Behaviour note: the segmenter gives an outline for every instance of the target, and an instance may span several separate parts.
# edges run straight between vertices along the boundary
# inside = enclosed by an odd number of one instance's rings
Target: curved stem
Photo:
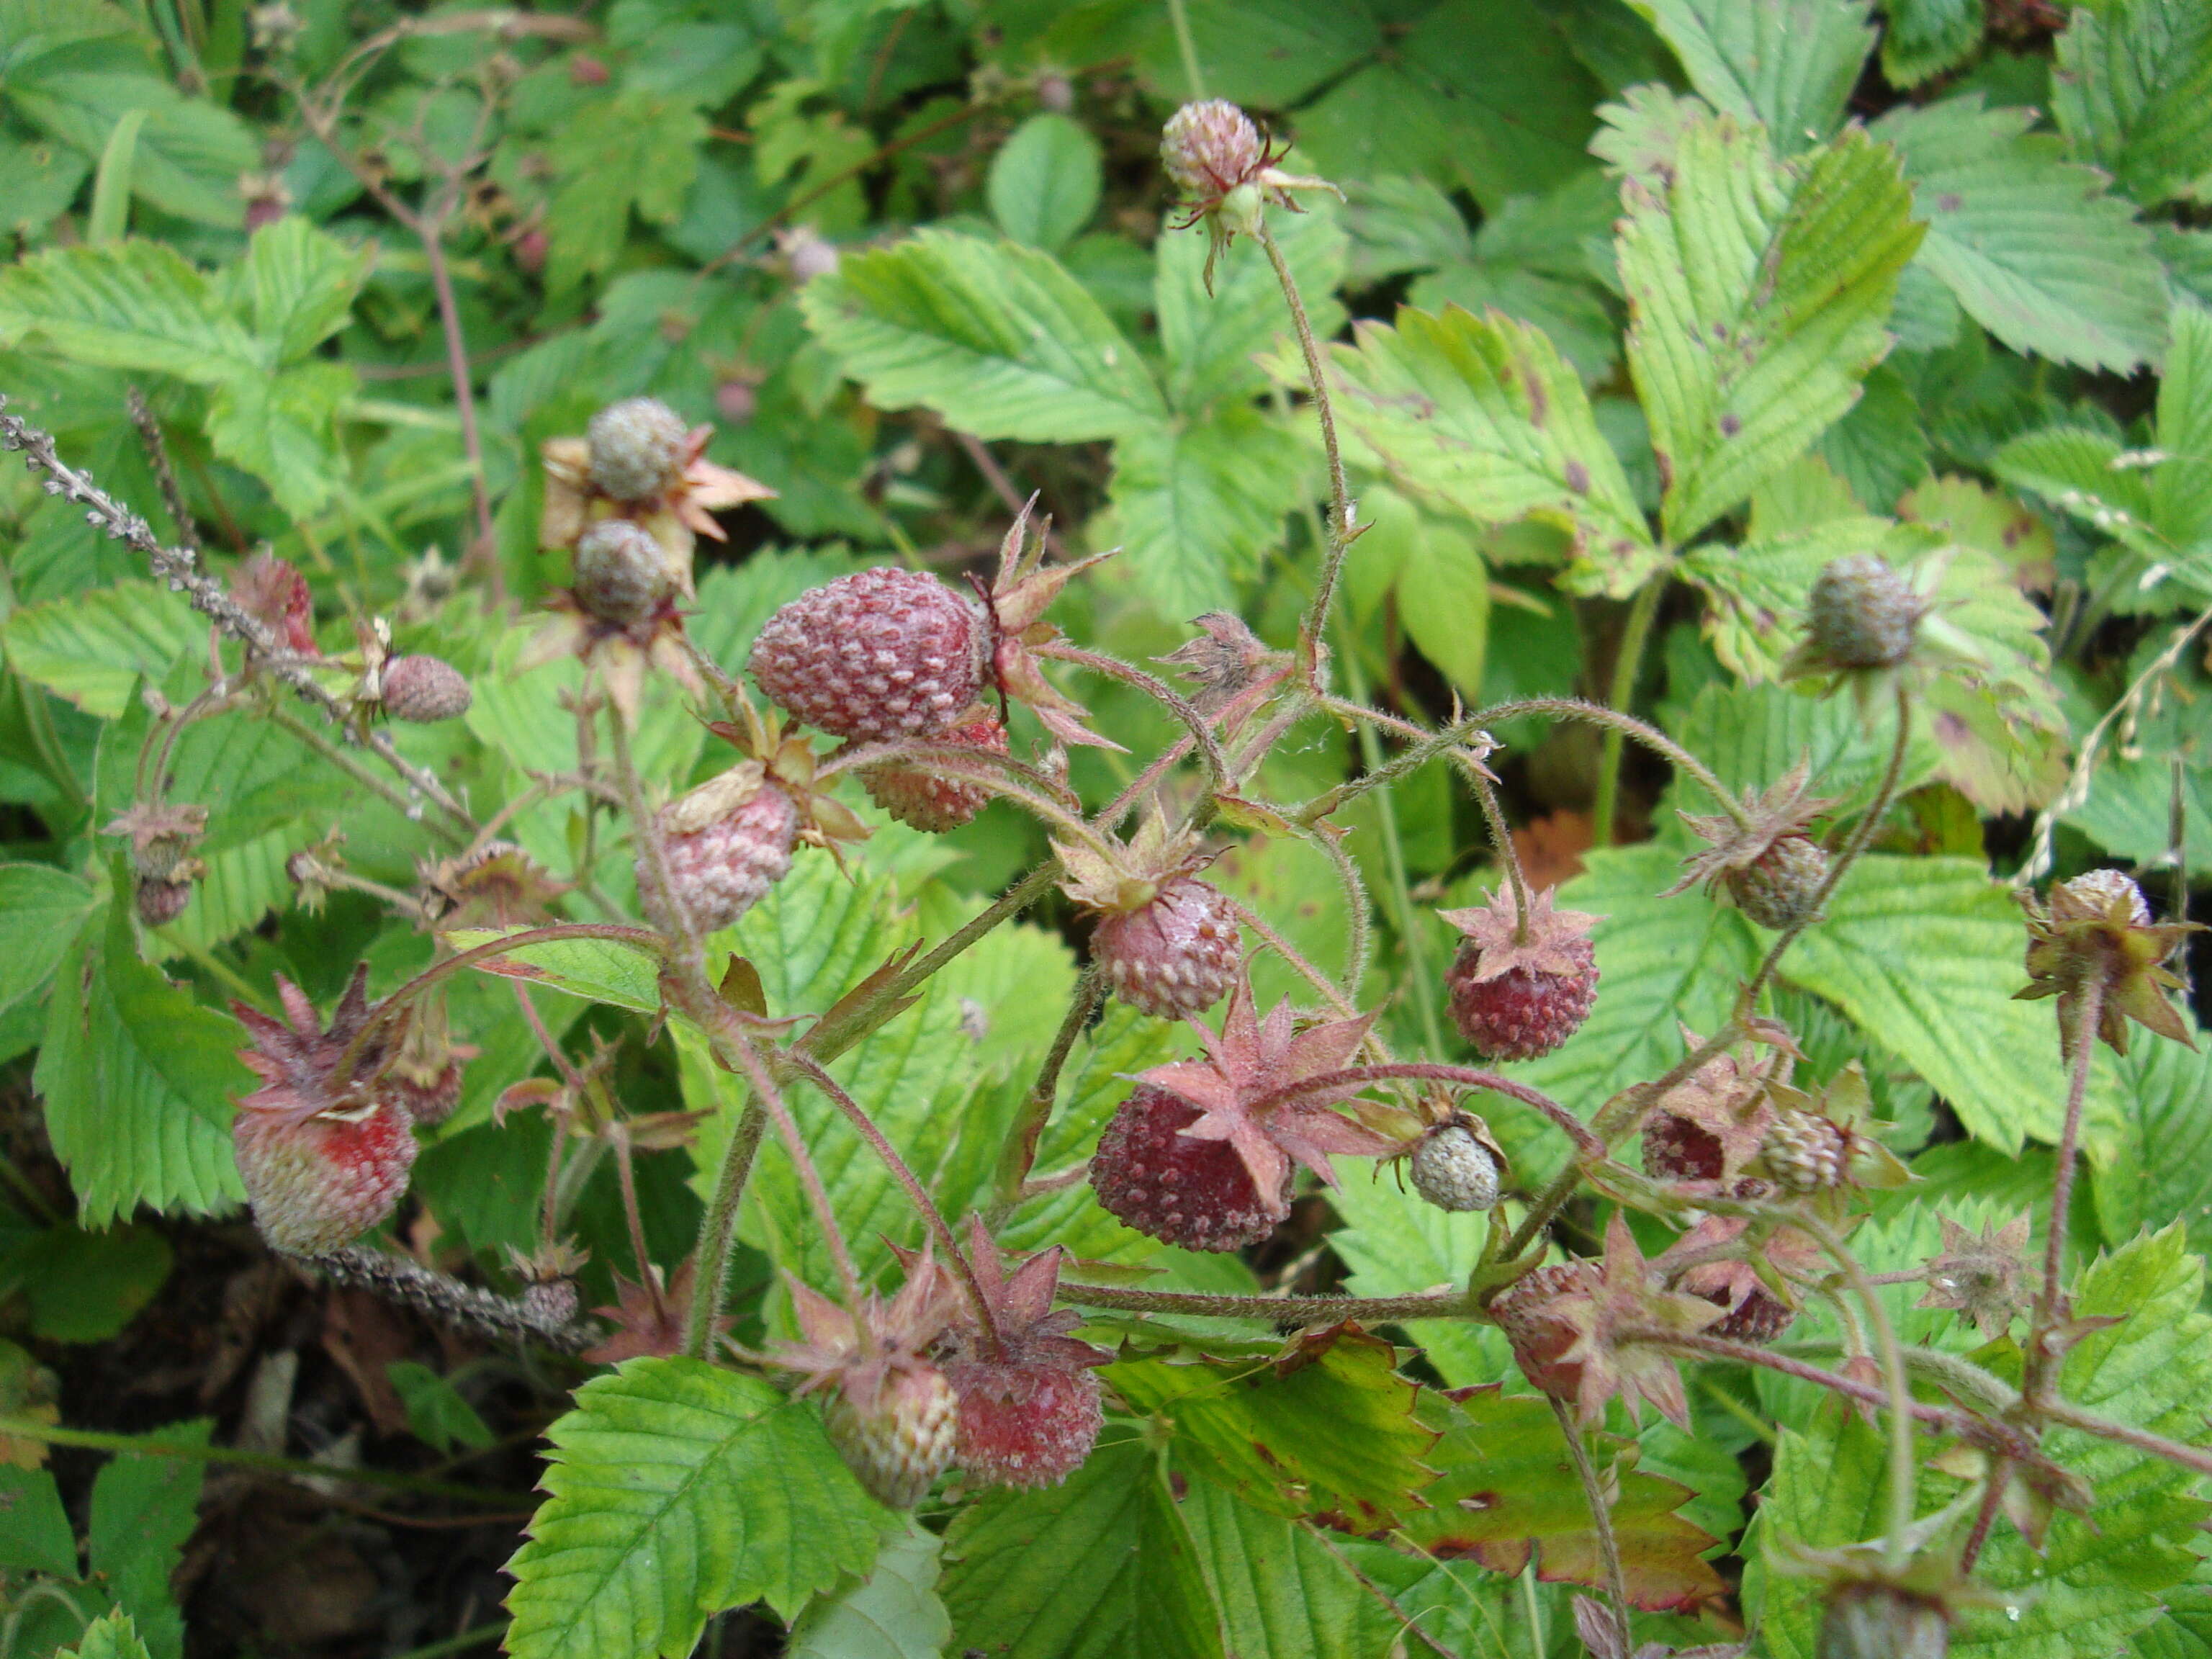
[[[1565,1403],[1557,1397],[1547,1395],[1577,1471],[1599,1544],[1620,1652],[1626,1653],[1630,1631],[1630,1602],[1611,1514],[1599,1476],[1579,1425]]]
[[[1912,1442],[1911,1397],[1901,1348],[1879,1291],[1869,1282],[1863,1267],[1826,1223],[1807,1213],[1796,1224],[1813,1237],[1839,1267],[1860,1299],[1881,1356],[1889,1410],[1887,1521],[1884,1539],[1885,1564],[1893,1573],[1902,1571],[1910,1552],[1909,1534],[1914,1516],[1917,1475]]]
[[[1363,876],[1340,839],[1316,829],[1304,837],[1330,860],[1345,901],[1347,925],[1346,965],[1341,995],[1328,992],[1334,1000],[1347,1006],[1346,999],[1357,999],[1372,956],[1372,930],[1370,900]]]
[[[1318,688],[1318,668],[1321,649],[1345,556],[1353,536],[1353,514],[1334,422],[1333,404],[1310,322],[1295,278],[1278,242],[1267,225],[1263,209],[1255,232],[1270,262],[1291,313],[1308,374],[1309,385],[1322,432],[1329,480],[1330,503],[1321,575],[1301,626],[1301,645],[1307,656],[1308,675]]]
[[[713,1341],[715,1322],[727,1294],[727,1280],[734,1253],[736,1221],[768,1119],[758,1100],[748,1099],[723,1156],[714,1194],[695,1249],[692,1297],[685,1322],[684,1353],[696,1358],[706,1358]]]
[[[2080,1125],[2105,997],[2105,981],[2094,977],[2072,997],[2070,1024],[2063,1032],[2062,1049],[2069,1060],[2069,1091],[2047,1225],[2043,1272],[2024,1368],[2025,1394],[2039,1406],[2051,1382],[2056,1358],[2048,1340],[2053,1328],[2061,1322],[2064,1306],[2063,1279],[2063,1249],[2069,1222],[2071,1194],[2077,1165]]]
[[[1668,580],[1662,573],[1649,579],[1635,595],[1614,660],[1607,699],[1613,711],[1625,715],[1629,713],[1650,633]],[[1622,726],[1609,726],[1604,741],[1594,806],[1593,845],[1601,848],[1613,844],[1626,732]]]
[[[1802,933],[1820,917],[1826,903],[1839,887],[1846,873],[1868,847],[1897,794],[1910,746],[1912,704],[1902,677],[1898,680],[1895,699],[1896,729],[1892,750],[1878,789],[1868,809],[1830,862],[1826,874],[1799,919],[1777,938],[1741,1000],[1740,1007],[1747,1012],[1755,1007],[1759,995],[1775,974],[1784,954]]]
[[[1623,709],[1610,708],[1577,698],[1540,697],[1513,700],[1483,709],[1478,717],[1488,725],[1528,716],[1579,720],[1638,741],[1696,781],[1720,805],[1739,827],[1750,827],[1750,818],[1744,806],[1706,764],[1654,726]]]
[[[1574,1141],[1582,1157],[1603,1158],[1607,1146],[1570,1109],[1536,1090],[1493,1072],[1431,1062],[1392,1062],[1347,1068],[1309,1078],[1275,1091],[1250,1103],[1253,1112],[1297,1103],[1307,1097],[1337,1097],[1369,1083],[1399,1079],[1440,1082],[1493,1092],[1530,1106],[1549,1119]]]
[[[1241,924],[1256,935],[1326,1000],[1342,1018],[1356,1018],[1358,1012],[1340,987],[1289,943],[1255,909],[1233,896],[1225,894]]]
[[[790,1055],[791,1062],[852,1124],[902,1189],[942,1251],[948,1268],[962,1285],[988,1348],[994,1353],[1003,1352],[994,1317],[974,1272],[937,1204],[903,1158],[867,1114],[818,1062],[802,1055]]]
[[[1261,1319],[1276,1323],[1325,1324],[1351,1320],[1368,1323],[1410,1319],[1473,1317],[1475,1310],[1466,1293],[1458,1291],[1392,1297],[1270,1297],[1147,1291],[1061,1282],[1057,1299],[1073,1305],[1141,1313]]]
[[[1053,1042],[1009,1129],[997,1170],[998,1209],[1009,1209],[1019,1200],[1035,1162],[1037,1146],[1056,1103],[1060,1079],[1070,1053],[1102,1000],[1106,985],[1103,973],[1095,963],[1084,969]]]
[[[1212,788],[1225,787],[1229,779],[1228,767],[1210,721],[1188,701],[1160,679],[1110,655],[1083,649],[1056,641],[1034,647],[1035,655],[1070,663],[1126,684],[1156,700],[1185,726],[1206,767]]]

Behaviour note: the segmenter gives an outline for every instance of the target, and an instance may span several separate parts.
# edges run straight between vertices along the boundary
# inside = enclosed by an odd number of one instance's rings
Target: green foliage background
[[[2010,878],[2045,848],[2058,872],[2212,861],[2212,738],[2203,643],[2176,644],[2212,603],[2212,15],[2197,0],[617,0],[569,13],[298,0],[0,0],[0,386],[165,538],[204,541],[209,565],[266,546],[307,572],[326,651],[387,619],[471,677],[465,722],[392,730],[399,746],[562,878],[631,905],[630,851],[531,781],[577,767],[570,662],[521,668],[562,556],[539,552],[538,447],[613,399],[647,392],[714,426],[709,457],[774,487],[704,544],[692,635],[733,671],[780,604],[868,562],[951,570],[994,545],[1014,495],[1041,488],[1070,553],[1120,547],[1055,614],[1079,642],[1156,657],[1212,609],[1289,644],[1317,568],[1321,457],[1282,300],[1261,251],[1239,241],[1207,291],[1206,237],[1175,222],[1153,153],[1160,119],[1188,96],[1244,103],[1340,185],[1274,221],[1324,348],[1362,520],[1346,573],[1334,672],[1350,692],[1440,724],[1456,706],[1591,693],[1648,712],[1734,787],[1759,787],[1806,754],[1843,811],[1865,804],[1887,752],[1886,728],[1776,684],[1817,574],[1848,552],[1937,557],[1948,672],[1930,679],[1905,795],[1822,924],[1796,947],[1775,1006],[1815,1077],[1857,1060],[1921,1182],[1857,1236],[1876,1272],[1917,1268],[1937,1248],[1936,1214],[1977,1225],[2041,1207],[2065,1093],[2047,1007],[2010,1001],[2022,975]],[[1496,1333],[1470,1324],[1344,1341],[1302,1370],[1270,1372],[1277,1343],[1152,1321],[1107,1376],[1123,1413],[1067,1486],[894,1521],[859,1491],[824,1443],[813,1412],[751,1376],[639,1358],[585,1382],[554,1427],[507,1641],[518,1654],[690,1652],[707,1620],[761,1600],[805,1656],[1577,1651],[1565,1594],[1592,1541],[1549,1416],[1526,1399]],[[205,626],[66,502],[0,468],[0,1055],[34,1095],[75,1210],[47,1216],[0,1195],[0,1416],[40,1401],[32,1352],[112,1337],[170,1271],[149,1216],[221,1218],[237,1210],[234,995],[266,1002],[279,972],[328,1003],[356,959],[385,992],[429,960],[430,941],[359,894],[301,908],[285,862],[340,825],[356,874],[400,889],[453,848],[436,814],[398,810],[325,764],[295,733],[243,712],[195,725],[175,746],[171,795],[210,811],[191,908],[170,927],[135,921],[118,842],[153,697],[181,707],[204,688]],[[1879,1527],[1880,1438],[1813,1389],[1723,1366],[1693,1390],[1695,1434],[1621,1419],[1620,1522],[1643,1596],[1639,1636],[1698,1640],[1748,1620],[1759,1652],[1810,1653],[1816,1607],[1763,1553],[1775,1534],[1848,1542]],[[2080,1310],[2121,1322],[2075,1353],[2068,1391],[2139,1426],[2199,1437],[2212,1406],[2202,1271],[2212,1069],[2176,1047],[2099,1056]],[[1052,916],[994,933],[836,1066],[945,1208],[990,1192],[998,1146],[1073,989],[1078,959]],[[1632,769],[1627,818],[1641,843],[1590,851],[1561,902],[1603,916],[1590,1024],[1529,1079],[1586,1115],[1712,1030],[1768,942],[1741,914],[1694,893],[1660,902],[1687,842],[1678,782]],[[1960,1651],[2212,1655],[2197,1483],[2124,1449],[2082,1440],[2060,1450],[2095,1485],[2048,1553],[2000,1528],[1990,1578],[2037,1598],[2019,1620],[1970,1615]],[[0,1464],[0,1566],[17,1639],[89,1656],[185,1650],[167,1577],[191,1529],[198,1466],[125,1453],[74,1528],[50,1474]],[[769,1012],[818,1013],[897,950],[943,937],[1044,850],[1006,808],[935,840],[886,825],[846,877],[812,854],[721,944],[759,969]],[[548,1136],[541,1118],[494,1123],[501,1092],[542,1066],[507,984],[455,988],[455,1032],[477,1048],[459,1112],[424,1148],[413,1190],[456,1261],[501,1282],[533,1237]],[[1440,1035],[1438,979],[1452,945],[1429,911],[1497,879],[1470,805],[1425,774],[1344,814],[1386,943],[1362,1005],[1381,1006],[1394,1043],[1458,1059]],[[647,1235],[665,1266],[679,1259],[742,1100],[688,1028],[647,1048],[650,977],[586,952],[547,959],[546,1022],[624,1044],[617,1076],[632,1109],[702,1113],[690,1148],[642,1165]],[[1483,1237],[1400,1191],[1350,1178],[1328,1218],[1326,1269],[1355,1294],[1418,1291],[1463,1274]],[[1245,1261],[1195,1258],[1140,1237],[1074,1187],[1027,1200],[1007,1246],[1065,1244],[1153,1285],[1252,1290]],[[1297,841],[1252,838],[1213,877],[1325,968],[1350,929],[1326,860]],[[1043,1170],[1081,1159],[1133,1073],[1188,1042],[1111,1012],[1085,1036],[1042,1149]],[[898,1190],[817,1097],[793,1102],[865,1273],[920,1242]],[[771,1148],[741,1220],[747,1340],[782,1331],[770,1267],[827,1280],[795,1173]],[[1528,721],[1499,726],[1516,805],[1587,813],[1595,752]],[[1074,781],[1103,799],[1173,733],[1125,688],[1086,685],[1099,725],[1135,752],[1076,757]],[[648,691],[641,765],[672,793],[721,764],[665,683]],[[1261,793],[1300,799],[1380,752],[1333,729],[1280,750]],[[592,1249],[590,1291],[629,1258],[611,1171],[582,1190],[574,1230]],[[142,388],[176,459],[188,524],[169,518],[125,395]],[[413,1379],[426,1439],[483,1431],[435,1375]],[[1908,1285],[1891,1292],[1911,1339],[1967,1350]],[[1559,1157],[1513,1121],[1496,1125],[1531,1189]],[[471,365],[465,411],[449,372],[456,337]]]

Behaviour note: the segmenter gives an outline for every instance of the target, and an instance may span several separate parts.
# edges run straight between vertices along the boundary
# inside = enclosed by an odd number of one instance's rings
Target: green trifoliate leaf
[[[759,1380],[685,1358],[635,1359],[583,1385],[573,1410],[553,1425],[544,1503],[508,1571],[515,1578],[507,1650],[520,1659],[683,1659],[714,1613],[760,1599],[788,1617],[813,1593],[871,1566],[887,1514],[860,1489],[826,1438],[817,1410]]]
[[[1805,932],[1786,961],[1789,979],[1838,1006],[1868,1035],[1927,1079],[1977,1139],[2015,1153],[2027,1138],[2056,1142],[2066,1095],[2055,1023],[2039,1005],[2011,1000],[2026,976],[2020,965],[2025,937],[2016,904],[1977,861],[1875,854],[1860,860],[1826,906],[1826,920]],[[2113,1072],[2101,1056],[2093,1073],[2085,1139],[2096,1156],[2112,1144],[2118,1109]]]
[[[1698,122],[1683,135],[1667,184],[1626,179],[1620,248],[1620,273],[1637,316],[1627,342],[1631,366],[1648,416],[1666,489],[1663,515],[1669,537],[1683,541],[1747,497],[1759,483],[1800,454],[1857,399],[1860,379],[1888,347],[1885,325],[1901,270],[1920,240],[1893,154],[1858,132],[1786,164],[1775,159],[1760,130],[1725,117]]]
[[[810,326],[880,407],[927,407],[978,437],[1070,442],[1117,436],[1154,427],[1166,417],[1161,393],[1139,354],[1085,289],[1046,253],[940,230],[924,230],[894,247],[847,258],[837,273],[808,283],[800,301]]]
[[[169,1583],[197,1524],[204,1465],[188,1458],[127,1452],[106,1463],[94,1480],[88,1527],[89,1563],[92,1573],[107,1582],[121,1609],[131,1617],[155,1659],[180,1659],[185,1631]],[[159,1438],[188,1444],[206,1445],[213,1424],[203,1419],[165,1427]]]
[[[1498,524],[1530,517],[1571,531],[1578,554],[1571,579],[1580,591],[1627,592],[1650,574],[1658,557],[1620,462],[1600,430],[1580,381],[1542,332],[1497,313],[1483,319],[1454,307],[1438,317],[1404,307],[1395,327],[1363,323],[1352,346],[1334,347],[1326,361],[1336,390],[1340,428],[1410,492],[1480,522]]]
[[[587,104],[561,128],[547,154],[556,179],[544,224],[550,245],[546,267],[547,285],[555,294],[573,290],[587,276],[607,271],[624,247],[633,212],[647,222],[667,225],[679,218],[698,170],[699,147],[707,136],[708,122],[687,100],[633,88],[617,96]]]
[[[1977,94],[1891,112],[1869,131],[1903,152],[1916,212],[1929,225],[1919,262],[1948,284],[1969,314],[2012,349],[2081,366],[2125,371],[2160,354],[2166,305],[2164,281],[2148,235],[2124,198],[2107,194],[2102,174],[2064,160],[2058,139],[2029,132],[2035,113],[2027,109],[1985,109]]]
[[[907,1530],[884,1540],[870,1574],[816,1597],[793,1623],[783,1650],[790,1659],[938,1659],[952,1634],[950,1620],[936,1591],[942,1540],[910,1522]]]
[[[1219,1621],[1158,1452],[1133,1437],[1116,1437],[1109,1428],[1109,1441],[1060,1486],[1033,1492],[994,1491],[962,1511],[945,1534],[942,1595],[954,1626],[955,1646],[1017,1659],[1218,1659],[1225,1653]]]
[[[58,981],[72,988],[52,998],[33,1084],[45,1100],[48,1132],[78,1195],[80,1220],[99,1226],[143,1203],[157,1209],[208,1214],[226,1210],[244,1198],[228,1135],[234,1096],[249,1079],[234,1057],[241,1036],[236,1024],[198,1003],[138,957],[127,893],[111,902],[104,926],[95,920],[61,963]]]
[[[1254,361],[1273,342],[1295,351],[1293,325],[1285,296],[1265,251],[1249,238],[1240,238],[1214,262],[1212,292],[1205,287],[1209,239],[1202,227],[1179,230],[1162,229],[1154,249],[1153,298],[1164,356],[1167,398],[1176,410],[1195,417],[1225,402],[1244,402],[1266,386],[1266,374]],[[1345,312],[1334,295],[1344,273],[1347,242],[1330,198],[1310,195],[1308,212],[1271,215],[1270,228],[1297,283],[1316,338],[1328,339],[1340,331]]]
[[[1286,510],[1297,501],[1310,465],[1300,439],[1252,408],[1238,404],[1197,424],[1164,424],[1127,434],[1116,446],[1109,495],[1115,540],[1158,614],[1182,618],[1236,607],[1238,586],[1256,576],[1264,554],[1281,539]]]
[[[2212,1115],[2202,1109],[2212,1096],[2212,1047],[2198,1030],[2197,1051],[2171,1042],[2131,1044],[2130,1054],[2118,1060],[2122,1120],[2116,1154],[2109,1165],[2094,1167],[2096,1211],[2106,1239],[2119,1244],[2144,1227],[2161,1227],[2178,1220],[2189,1227],[2192,1244],[2212,1238]]]
[[[1383,57],[1347,75],[1300,114],[1297,130],[1302,150],[1319,173],[1342,180],[1414,173],[1467,189],[1487,212],[1514,195],[1549,189],[1584,167],[1598,84],[1573,55],[1569,24],[1532,0],[1446,0],[1424,12]]]
[[[994,158],[987,182],[987,198],[999,227],[1013,240],[1048,250],[1057,249],[1079,232],[1096,210],[1101,191],[1100,153],[1097,140],[1066,115],[1047,112],[1033,116],[1014,131]]]
[[[1981,46],[1988,27],[1984,0],[1889,0],[1881,49],[1883,73],[1893,84],[1903,88],[1915,87],[1970,58]]]
[[[1636,10],[1655,26],[1680,61],[1696,90],[1719,112],[1766,128],[1785,155],[1819,143],[1833,132],[1875,36],[1865,0],[1634,0]]]
[[[2111,7],[2078,7],[2054,45],[2056,71],[2052,78],[2054,114],[2078,157],[2106,168],[2122,189],[2148,207],[2183,195],[2202,200],[2212,181],[2212,12],[2190,0],[2125,0]]]
[[[1255,1371],[1249,1362],[1181,1364],[1160,1359],[1127,1359],[1108,1369],[1104,1379],[1132,1409],[1171,1423],[1178,1466],[1239,1492],[1245,1501],[1286,1516],[1324,1515],[1349,1519],[1357,1532],[1389,1525],[1419,1507],[1414,1495],[1434,1477],[1423,1458],[1436,1434],[1415,1415],[1419,1386],[1395,1373],[1396,1351],[1379,1339],[1346,1330],[1309,1335],[1272,1366]]]

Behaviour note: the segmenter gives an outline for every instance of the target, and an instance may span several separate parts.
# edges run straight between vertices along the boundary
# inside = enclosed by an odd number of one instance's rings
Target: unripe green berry
[[[1828,859],[1822,848],[1805,836],[1793,835],[1779,837],[1753,864],[1729,872],[1724,880],[1729,895],[1741,913],[1762,927],[1781,932],[1810,917],[1818,892],[1828,872]]]
[[[591,418],[586,433],[589,475],[593,486],[606,495],[623,502],[647,501],[664,495],[679,478],[688,428],[682,417],[659,399],[640,396],[605,407]]]
[[[1889,669],[1904,661],[1911,648],[1917,627],[1925,607],[1904,578],[1878,555],[1851,556],[1829,563],[1815,581],[1809,598],[1808,628],[1813,652],[1825,665],[1839,670]]]
[[[577,602],[586,613],[605,622],[624,627],[643,620],[672,592],[672,583],[666,557],[658,541],[639,525],[627,520],[607,520],[590,526],[578,542],[572,560],[572,588]]]
[[[1475,1212],[1491,1209],[1499,1199],[1500,1173],[1498,1159],[1468,1127],[1453,1122],[1430,1128],[1409,1158],[1411,1182],[1417,1193],[1430,1204],[1449,1212]]]

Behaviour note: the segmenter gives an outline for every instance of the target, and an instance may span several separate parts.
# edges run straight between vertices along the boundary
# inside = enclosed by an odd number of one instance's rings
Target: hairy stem
[[[1615,655],[1607,702],[1614,713],[1629,714],[1647,643],[1667,582],[1663,574],[1652,576],[1636,594]],[[1599,848],[1613,845],[1626,735],[1624,727],[1611,724],[1605,733],[1593,811],[1593,842]]]
[[[2069,1090],[2047,1224],[2043,1271],[2024,1367],[2025,1393],[2030,1401],[2041,1405],[2057,1360],[2048,1339],[2062,1320],[2064,1304],[2063,1284],[2063,1250],[2070,1218],[2070,1200],[2077,1166],[2080,1125],[2105,997],[2104,980],[2092,977],[2072,998],[2071,1019],[2061,1045],[2069,1064]]]
[[[1038,1143],[1056,1103],[1060,1076],[1074,1045],[1098,1006],[1106,988],[1103,973],[1094,962],[1082,972],[1060,1027],[1036,1078],[1018,1110],[1003,1146],[997,1173],[998,1208],[1002,1211],[1018,1202],[1035,1163]]]
[[[444,246],[445,219],[442,214],[419,228],[443,333],[465,457],[470,463],[472,503],[477,525],[478,562],[488,574],[495,602],[503,594],[504,583],[496,553],[496,536],[490,504],[466,341]]]
[[[1903,1571],[1910,1551],[1909,1533],[1914,1517],[1917,1472],[1914,1455],[1911,1392],[1902,1350],[1878,1289],[1869,1283],[1864,1269],[1838,1237],[1825,1223],[1808,1214],[1801,1217],[1796,1224],[1817,1241],[1842,1271],[1859,1298],[1881,1360],[1889,1411],[1887,1519],[1884,1540],[1885,1564],[1893,1573]]]
[[[715,1322],[727,1293],[727,1279],[733,1255],[737,1217],[767,1122],[767,1114],[757,1100],[749,1099],[733,1129],[718,1172],[716,1187],[695,1248],[695,1274],[685,1328],[684,1352],[695,1358],[707,1358],[713,1340]]]
[[[1212,788],[1225,787],[1229,779],[1228,767],[1210,721],[1193,704],[1159,678],[1108,654],[1081,649],[1060,641],[1036,647],[1036,656],[1070,663],[1131,686],[1155,700],[1186,727],[1206,768]]]
[[[1599,1475],[1579,1425],[1567,1405],[1555,1395],[1547,1397],[1580,1479],[1597,1540],[1621,1651],[1626,1652],[1630,1632],[1629,1616],[1630,1602],[1611,1514]]]
[[[1263,210],[1257,222],[1256,236],[1267,256],[1291,313],[1307,371],[1309,385],[1322,436],[1329,480],[1330,502],[1321,575],[1300,629],[1309,678],[1317,693],[1320,690],[1319,665],[1326,630],[1346,554],[1353,538],[1353,512],[1336,431],[1332,399],[1310,322],[1295,278],[1279,245],[1267,224]]]
[[[598,1332],[588,1324],[553,1325],[531,1313],[520,1302],[456,1280],[404,1257],[356,1243],[319,1256],[299,1259],[301,1265],[319,1273],[338,1285],[363,1291],[415,1309],[438,1322],[500,1340],[533,1342],[565,1353],[576,1353],[597,1340]]]
[[[1467,1294],[1457,1291],[1391,1297],[1278,1297],[1148,1291],[1061,1282],[1058,1299],[1072,1305],[1143,1313],[1260,1319],[1272,1322],[1307,1325],[1335,1323],[1348,1320],[1368,1323],[1408,1319],[1469,1317],[1474,1311]]]
[[[941,1210],[908,1164],[866,1111],[818,1063],[800,1055],[793,1055],[792,1063],[847,1118],[906,1194],[943,1253],[946,1267],[960,1283],[988,1349],[1002,1352],[995,1321],[988,1300]]]
[[[1869,844],[1897,794],[1910,747],[1912,703],[1902,678],[1898,681],[1895,700],[1896,728],[1890,756],[1875,795],[1864,814],[1832,859],[1826,874],[1802,916],[1776,939],[1743,996],[1740,1006],[1748,1013],[1777,971],[1784,955],[1798,937],[1820,916],[1827,902],[1838,889],[1845,875]]]

